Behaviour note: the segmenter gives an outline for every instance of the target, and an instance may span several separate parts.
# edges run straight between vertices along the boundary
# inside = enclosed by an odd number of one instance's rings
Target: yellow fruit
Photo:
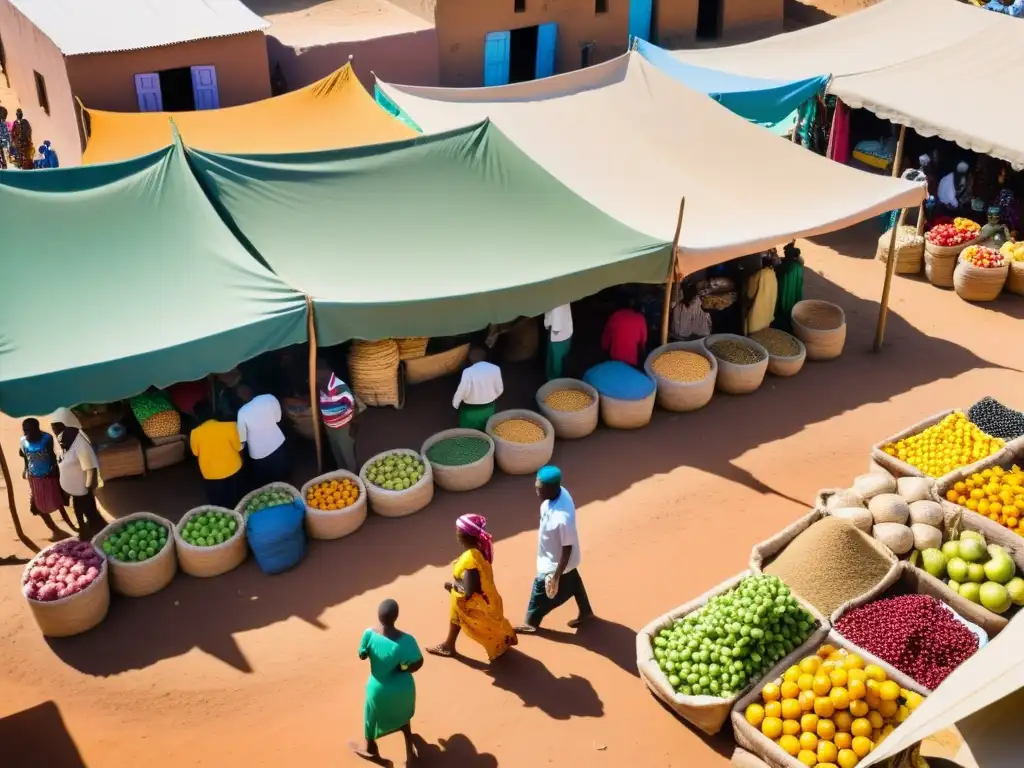
[[[804,673],[799,676],[797,683],[801,691],[807,691],[812,689],[814,677],[811,673]]]
[[[817,696],[827,696],[832,688],[832,684],[830,678],[824,675],[819,675],[814,678],[812,688]]]
[[[837,650],[833,645],[829,644],[823,644],[818,650],[816,655],[823,659],[826,658],[837,651]]]
[[[828,718],[832,716],[835,710],[835,707],[830,698],[823,696],[818,696],[814,702],[814,712],[822,718]]]
[[[881,731],[880,740],[883,740],[889,736],[894,731],[894,726],[890,724],[885,726]]]
[[[837,748],[842,749],[846,749],[851,748],[853,737],[848,733],[839,732],[835,734],[834,742]]]
[[[846,670],[841,668],[834,669],[829,673],[829,677],[833,686],[840,687],[846,687],[848,680],[848,674]]]
[[[800,670],[798,666],[794,665],[787,669],[783,676],[783,682],[791,682],[795,683],[798,679],[800,675]]]
[[[800,741],[794,736],[788,735],[784,735],[778,740],[778,745],[786,752],[792,756],[797,756],[801,749]]]
[[[756,728],[760,727],[765,717],[765,713],[763,707],[757,703],[751,703],[746,709],[744,714],[745,718],[750,725]]]
[[[813,707],[816,697],[813,691],[809,690],[806,690],[801,692],[798,700],[800,704],[802,711],[809,712],[813,710]]]
[[[883,669],[877,665],[873,664],[869,664],[864,669],[865,673],[867,677],[880,683],[886,680],[887,677]]]
[[[781,719],[782,715],[782,711],[781,702],[777,701],[768,701],[764,706],[766,717],[778,718]]]
[[[881,729],[884,723],[882,715],[877,710],[873,710],[868,713],[867,718],[873,729]]]
[[[801,750],[796,758],[804,765],[812,768],[818,764],[817,758],[815,753],[808,750]]]
[[[860,760],[852,749],[844,749],[840,750],[836,761],[839,768],[854,768]]]
[[[865,718],[869,711],[868,704],[862,700],[854,700],[850,702],[849,713],[855,718]]]
[[[801,716],[800,722],[802,731],[806,733],[816,733],[817,724],[819,720],[818,716],[812,713],[806,713]]]
[[[819,656],[810,656],[801,660],[799,664],[802,673],[814,676],[818,671],[823,661]]]
[[[761,732],[770,739],[775,740],[779,738],[782,734],[782,722],[780,719],[773,717],[765,717],[761,725]]]
[[[852,751],[860,758],[864,757],[873,749],[873,744],[870,739],[863,737],[855,737],[852,741]]]
[[[882,701],[878,692],[869,688],[864,700],[871,709],[878,709],[881,707]]]
[[[781,709],[782,717],[786,719],[798,720],[801,716],[802,710],[797,699],[793,698],[787,698],[782,700],[781,705]]]
[[[796,682],[790,681],[784,681],[780,687],[782,699],[796,699],[799,695],[800,689]]]
[[[835,762],[838,756],[838,750],[835,744],[830,741],[819,741],[816,752],[818,762]]]
[[[878,709],[879,714],[885,719],[893,718],[897,713],[899,706],[896,701],[883,701]]]
[[[845,658],[843,664],[844,668],[849,672],[853,670],[863,670],[865,665],[863,658],[855,653],[849,653]]]
[[[851,725],[851,734],[855,737],[860,736],[865,737],[870,735],[873,729],[872,724],[868,718],[856,718]]]
[[[836,733],[836,729],[834,723],[829,719],[823,718],[818,721],[816,732],[819,738],[830,742],[834,737]]]
[[[902,693],[907,705],[908,709],[912,712],[920,705],[924,698],[919,694],[912,691],[904,690]]]
[[[866,686],[863,680],[851,679],[848,682],[848,686],[847,690],[851,701],[864,698],[867,692]]]
[[[879,695],[883,701],[894,701],[898,699],[900,695],[900,687],[895,681],[888,680],[880,684]]]
[[[816,751],[819,740],[818,737],[815,733],[805,732],[800,735],[799,740],[800,748],[812,751]]]
[[[836,710],[843,710],[849,707],[850,701],[849,695],[846,689],[841,687],[836,687],[830,691],[829,696]]]
[[[783,734],[786,735],[798,736],[801,732],[801,727],[798,720],[786,719],[783,722]]]
[[[849,711],[837,711],[832,719],[838,732],[850,732],[854,718]]]

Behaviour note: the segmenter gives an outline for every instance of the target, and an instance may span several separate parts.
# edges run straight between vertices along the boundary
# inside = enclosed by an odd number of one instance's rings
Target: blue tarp
[[[633,44],[638,53],[663,72],[692,89],[707,94],[734,113],[754,122],[770,126],[786,120],[802,103],[815,96],[827,86],[829,79],[828,75],[793,81],[746,77],[686,64],[673,57],[670,52],[646,41],[636,39]]]

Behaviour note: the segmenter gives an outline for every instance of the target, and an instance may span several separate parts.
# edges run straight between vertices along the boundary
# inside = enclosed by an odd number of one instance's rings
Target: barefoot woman
[[[502,599],[495,586],[492,567],[493,553],[491,536],[486,530],[486,519],[479,515],[471,514],[460,517],[456,524],[458,541],[465,551],[453,566],[454,582],[445,583],[445,588],[450,594],[450,619],[448,635],[442,644],[427,649],[428,653],[446,657],[454,655],[456,639],[462,631],[484,648],[490,662],[499,657],[510,647],[517,644],[515,631],[504,616]]]
[[[350,743],[350,747],[358,756],[374,761],[380,756],[376,739],[401,730],[405,739],[407,753],[413,754],[411,720],[415,710],[416,690],[412,675],[422,667],[423,661],[418,644],[412,636],[397,629],[395,625],[399,614],[398,603],[389,599],[382,602],[378,609],[378,626],[363,633],[359,653],[360,660],[370,660],[370,676],[367,684],[364,711],[364,742],[360,744]]]

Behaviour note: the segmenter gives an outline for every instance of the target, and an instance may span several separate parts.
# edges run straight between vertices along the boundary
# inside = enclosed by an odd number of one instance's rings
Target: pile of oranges
[[[360,498],[360,491],[358,483],[347,477],[340,480],[336,479],[327,480],[310,487],[306,495],[306,502],[309,507],[323,511],[332,511],[345,509],[355,503]]]
[[[956,482],[946,493],[947,500],[980,514],[1024,536],[1024,470],[1015,465],[1008,470],[997,466],[971,475],[964,480]]]
[[[787,670],[781,678],[764,686],[759,702],[752,703],[745,709],[745,718],[750,725],[757,728],[788,754],[810,768],[853,768],[915,710],[924,699],[920,694],[901,688],[879,665],[867,664],[858,654],[824,644],[814,656],[808,656]]]

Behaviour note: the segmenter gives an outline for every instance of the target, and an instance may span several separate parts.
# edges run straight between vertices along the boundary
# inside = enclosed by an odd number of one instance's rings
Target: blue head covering
[[[548,465],[541,468],[537,474],[537,478],[540,483],[548,485],[557,485],[561,483],[562,477],[561,471],[556,466]]]

